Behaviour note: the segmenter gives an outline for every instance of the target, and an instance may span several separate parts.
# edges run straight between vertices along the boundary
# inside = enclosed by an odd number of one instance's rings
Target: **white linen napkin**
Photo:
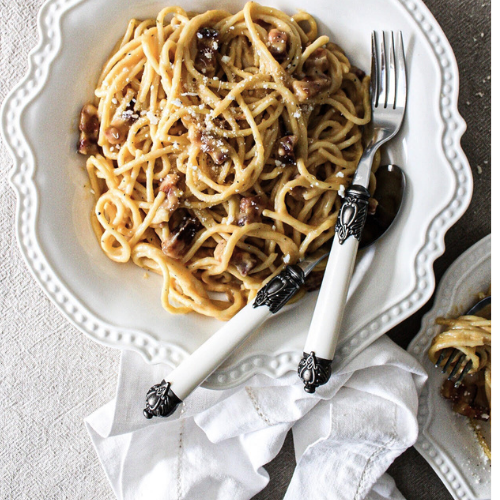
[[[295,372],[276,379],[257,374],[243,386],[223,391],[213,391],[200,388],[168,419],[146,420],[142,414],[147,390],[166,376],[168,369],[161,365],[148,365],[135,353],[123,352],[116,398],[86,419],[86,426],[117,499],[206,500],[237,500],[250,499],[267,485],[269,478],[264,466],[278,454],[291,427],[293,434],[297,465],[284,500],[308,499],[361,500],[404,499],[391,478],[384,473],[394,459],[415,442],[418,431],[416,417],[419,394],[427,376],[416,360],[386,337],[382,337],[356,357],[313,395],[304,392],[302,383]]]

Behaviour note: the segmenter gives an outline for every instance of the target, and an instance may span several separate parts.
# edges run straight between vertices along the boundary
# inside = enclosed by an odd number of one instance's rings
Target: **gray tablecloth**
[[[114,397],[120,352],[97,345],[70,326],[38,288],[25,266],[17,248],[14,231],[15,197],[7,182],[7,174],[11,167],[11,159],[2,144],[0,152],[0,328],[0,498],[50,498],[112,499],[113,495],[97,459],[83,425],[83,418]],[[446,253],[436,261],[434,268],[438,282],[446,269],[461,253],[490,232],[490,30],[490,0],[424,0],[451,41],[459,66],[461,81],[459,108],[468,125],[462,144],[471,164],[475,186],[474,196],[466,215],[446,234]],[[43,0],[0,1],[0,102],[26,71],[28,51],[36,44],[36,14]],[[414,449],[409,449],[389,469],[406,500],[447,500],[452,498],[432,470]],[[290,436],[279,455],[267,468],[271,477],[270,485],[255,498],[272,500],[282,498],[294,469],[293,445]],[[419,330],[422,316],[431,306],[432,300],[421,310],[389,333],[390,337],[404,348]]]

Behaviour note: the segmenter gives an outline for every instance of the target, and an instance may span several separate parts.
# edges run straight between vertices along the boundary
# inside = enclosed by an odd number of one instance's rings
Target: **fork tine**
[[[371,49],[371,97],[373,106],[376,107],[378,104],[378,88],[379,72],[379,68],[377,50],[377,41],[376,32],[374,31],[372,32],[371,41],[372,46]]]
[[[471,370],[472,366],[473,365],[472,360],[469,360],[462,371],[460,375],[456,381],[454,385],[456,387],[460,386],[461,383],[466,374]]]
[[[386,33],[382,32],[382,40],[380,41],[379,62],[378,93],[377,106],[386,107],[387,89],[387,80],[386,57],[386,53],[385,34]]]
[[[457,349],[452,349],[452,351],[445,365],[442,370],[442,373],[446,373],[451,364],[459,352]]]
[[[457,361],[453,369],[448,378],[448,380],[452,380],[454,376],[455,376],[466,357],[466,355],[464,354],[462,354]]]
[[[404,49],[403,36],[400,30],[397,38],[396,49],[397,82],[396,93],[395,108],[404,108],[406,104],[407,89],[406,74],[406,63]]]
[[[395,108],[396,92],[396,75],[394,45],[394,35],[392,31],[388,33],[389,40],[388,55],[388,59],[389,63],[387,73],[387,96],[386,107]]]
[[[442,362],[445,358],[447,353],[450,353],[451,355],[452,349],[448,350],[447,349],[443,349],[435,365],[436,368],[440,366]]]

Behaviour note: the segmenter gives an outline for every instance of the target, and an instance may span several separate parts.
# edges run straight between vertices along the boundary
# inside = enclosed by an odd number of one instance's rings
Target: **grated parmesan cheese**
[[[158,124],[159,120],[158,118],[152,111],[148,111],[146,114],[151,124],[154,125]]]

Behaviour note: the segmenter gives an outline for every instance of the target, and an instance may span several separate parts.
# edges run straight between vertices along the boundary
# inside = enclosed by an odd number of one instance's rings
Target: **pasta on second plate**
[[[436,323],[443,326],[443,331],[434,338],[429,350],[429,358],[437,366],[441,353],[445,353],[443,364],[453,355],[449,368],[450,371],[458,364],[455,372],[460,373],[465,368],[468,372],[459,383],[446,379],[443,383],[441,391],[443,397],[452,401],[454,411],[473,420],[489,421],[491,409],[491,306],[488,306],[474,315],[467,315],[454,318],[437,318]],[[474,425],[478,439],[487,456],[491,459],[491,453],[486,441],[481,432],[481,427]],[[455,349],[461,352],[459,356],[453,354]],[[480,294],[480,298],[484,298],[485,294]]]

